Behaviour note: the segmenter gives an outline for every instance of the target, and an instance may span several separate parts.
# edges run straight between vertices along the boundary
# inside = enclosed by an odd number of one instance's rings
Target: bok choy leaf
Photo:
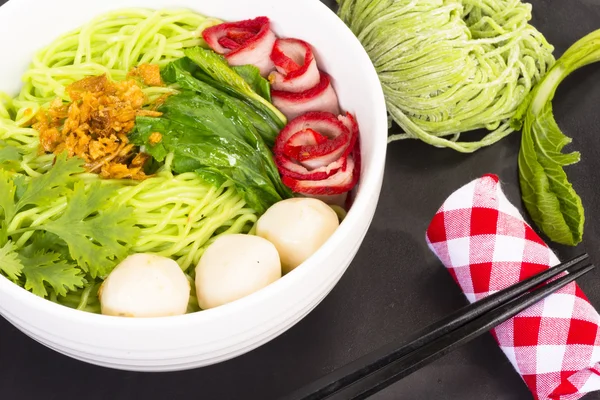
[[[553,113],[552,100],[560,83],[575,70],[600,60],[600,29],[579,40],[567,50],[519,107],[511,123],[514,129],[522,129],[522,140],[519,158],[519,170],[522,198],[529,214],[536,225],[554,242],[574,246],[582,241],[585,218],[582,202],[569,180],[563,168],[580,160],[580,152],[563,153],[563,148],[573,140],[563,134],[556,121]]]
[[[261,214],[273,204],[292,195],[290,191],[282,182],[271,152],[259,133],[260,121],[249,104],[193,76],[188,59],[182,59],[169,64],[163,72],[166,81],[177,83],[180,93],[169,97],[157,110],[163,113],[160,117],[138,117],[136,121],[136,130],[129,138],[135,144],[144,146],[146,152],[153,156],[159,162],[163,161],[169,153],[174,153],[172,168],[176,173],[195,172],[216,186],[220,186],[227,180],[233,181],[239,193],[243,196],[249,207]],[[156,133],[160,134],[160,140],[156,141]]]

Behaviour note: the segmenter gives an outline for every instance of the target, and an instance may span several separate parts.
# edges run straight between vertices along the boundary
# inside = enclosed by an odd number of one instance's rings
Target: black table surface
[[[289,331],[267,344],[243,356],[214,366],[176,373],[135,373],[112,370],[89,365],[58,354],[33,341],[0,317],[0,398],[8,400],[35,399],[54,400],[85,399],[89,400],[162,399],[274,399],[397,338],[402,338],[466,304],[466,300],[445,269],[425,245],[424,234],[428,223],[445,198],[460,186],[486,173],[499,174],[510,201],[521,208],[517,174],[517,157],[521,136],[516,132],[497,144],[468,156],[450,150],[436,149],[416,141],[395,142],[389,146],[384,184],[374,221],[355,259],[337,286],[317,308]],[[487,334],[374,396],[373,399],[450,400],[524,400],[533,397],[490,335]],[[555,115],[565,133],[574,138],[573,147],[582,151],[582,162],[568,169],[570,180],[583,199],[587,218],[584,243],[576,249],[552,246],[563,259],[585,250],[600,264],[600,82],[600,66],[590,66],[572,75],[561,85],[555,100]],[[534,8],[533,23],[556,48],[557,56],[580,37],[600,27],[600,0],[530,0]],[[579,282],[595,307],[600,307],[600,271],[594,271]],[[600,393],[586,395],[585,400],[600,399]],[[10,56],[4,55],[1,62],[10,62]],[[335,1],[325,1],[332,7]]]

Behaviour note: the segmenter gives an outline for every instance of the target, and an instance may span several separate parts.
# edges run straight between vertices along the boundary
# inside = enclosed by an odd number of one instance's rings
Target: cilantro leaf
[[[56,235],[52,233],[43,231],[35,231],[30,239],[31,244],[25,247],[20,253],[28,257],[40,251],[51,251],[60,254],[65,259],[70,259],[70,253],[67,244]]]
[[[20,158],[20,153],[15,147],[9,146],[8,147],[0,148],[0,163],[3,163],[9,161],[18,161]]]
[[[20,161],[21,159],[21,154],[17,148],[13,146],[9,145],[5,141],[0,140],[0,164],[8,164],[9,162]]]
[[[16,212],[15,205],[15,195],[16,187],[14,183],[13,179],[10,173],[4,170],[0,170],[0,211],[2,211],[4,215],[4,220],[7,223],[12,220]]]
[[[55,165],[46,173],[31,179],[24,192],[18,201],[15,207],[17,211],[28,205],[32,205],[43,206],[51,203],[68,190],[66,183],[69,177],[74,174],[84,172],[82,165],[83,161],[77,157],[67,158],[64,153],[56,157]]]
[[[18,255],[15,250],[12,242],[8,241],[0,250],[0,269],[10,280],[16,281],[21,274],[24,266],[19,259]]]
[[[16,199],[21,199],[26,190],[28,185],[28,180],[26,176],[22,174],[15,174],[12,179],[13,182],[16,187]]]
[[[41,297],[47,297],[48,293],[45,282],[49,284],[57,295],[64,296],[70,291],[83,287],[86,282],[81,270],[75,265],[70,263],[66,260],[61,258],[60,253],[50,252],[38,251],[29,257],[23,255],[19,256],[23,266],[22,272],[25,277],[25,289],[31,291],[35,294]]]
[[[8,225],[6,220],[2,220],[1,222],[0,220],[0,246],[4,246],[8,241]]]
[[[63,214],[56,220],[45,224],[39,227],[58,236],[67,243],[71,256],[84,271],[89,272],[93,278],[106,276],[114,267],[119,259],[124,258],[139,231],[129,217],[131,213],[128,207],[114,205],[110,200],[116,189],[98,182],[91,185],[87,191],[83,182],[76,182],[73,193]]]

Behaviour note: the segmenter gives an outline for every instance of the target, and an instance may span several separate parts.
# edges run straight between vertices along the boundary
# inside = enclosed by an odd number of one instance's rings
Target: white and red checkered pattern
[[[426,239],[431,250],[437,255],[460,286],[470,302],[474,302],[559,263],[558,258],[524,220],[518,211],[503,194],[497,175],[486,175],[458,189],[448,198],[434,217],[427,231]],[[577,400],[586,393],[600,389],[600,317],[576,283],[572,283],[492,330],[492,334],[505,354],[526,383],[536,399]]]

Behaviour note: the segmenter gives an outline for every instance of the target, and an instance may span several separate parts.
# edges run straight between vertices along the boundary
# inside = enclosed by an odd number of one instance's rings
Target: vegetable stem
[[[31,226],[32,227],[21,228],[13,231],[9,231],[8,234],[8,236],[10,236],[22,234],[24,233],[33,231],[41,229],[39,227]]]
[[[563,147],[570,143],[571,139],[562,133],[553,115],[552,100],[561,82],[573,72],[582,67],[600,60],[600,30],[596,30],[579,40],[569,48],[535,87],[527,100],[520,105],[510,125],[515,128],[522,128],[522,140],[519,158],[519,170],[522,199],[533,221],[551,240],[557,243],[574,246],[582,241],[585,217],[581,199],[569,181],[563,167],[579,162],[580,156],[578,152],[562,154]]]
[[[564,69],[557,64],[554,69],[553,67],[540,84],[535,92],[531,105],[531,114],[538,115],[542,110],[547,102],[553,99],[556,89],[560,83],[564,78]]]

